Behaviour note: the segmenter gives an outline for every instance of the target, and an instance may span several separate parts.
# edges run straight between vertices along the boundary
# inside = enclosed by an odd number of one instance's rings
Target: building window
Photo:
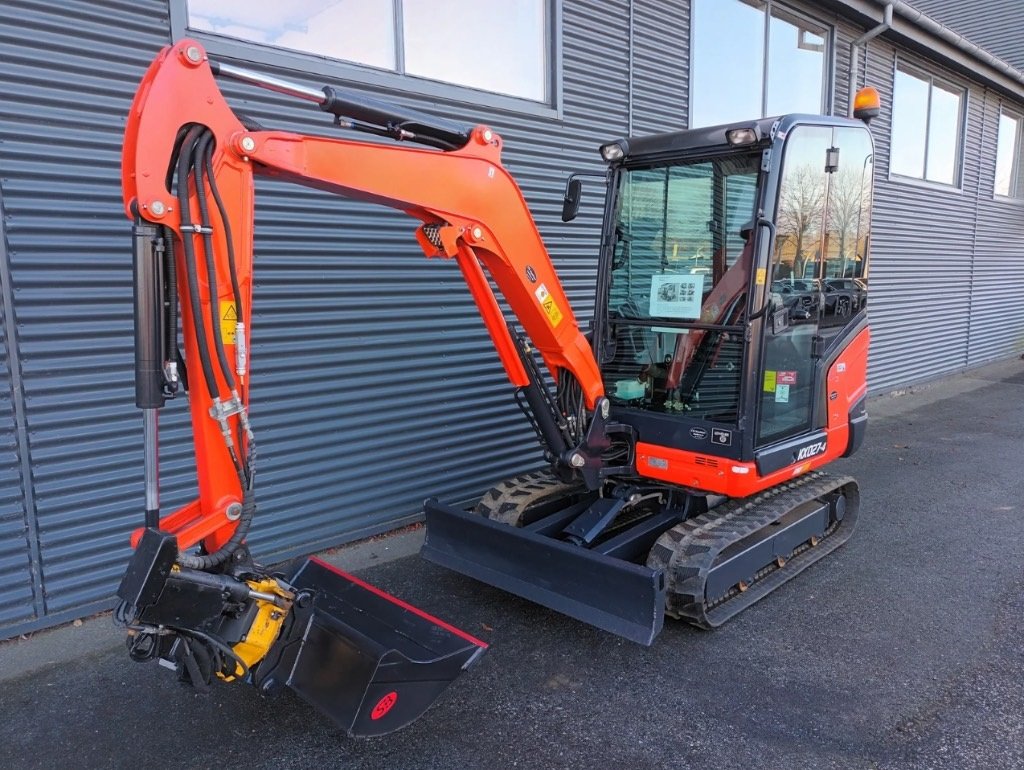
[[[828,111],[830,29],[789,10],[770,0],[693,0],[690,124],[696,127],[796,112],[822,114]]]
[[[1022,126],[1024,122],[1020,115],[1014,115],[1004,111],[1000,115],[997,142],[994,195],[1020,199],[1024,199],[1024,148],[1022,148]]]
[[[187,0],[188,29],[353,63],[540,102],[550,102],[551,42],[551,3],[547,0],[447,0],[441,4],[431,0],[296,0],[277,2],[266,0]]]
[[[950,185],[959,185],[964,90],[943,83],[928,75],[910,70],[899,64],[896,72],[894,86],[890,170],[892,174]]]

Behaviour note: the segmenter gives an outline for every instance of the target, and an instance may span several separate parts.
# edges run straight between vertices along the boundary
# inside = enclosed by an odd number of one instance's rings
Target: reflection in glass
[[[444,0],[403,0],[403,27],[405,43],[405,70],[411,74],[539,101],[546,100],[547,42],[545,0]]]
[[[187,0],[189,28],[419,76],[539,101],[548,99],[547,75],[549,68],[546,0],[444,0],[292,0],[285,2],[266,0]],[[401,12],[404,66],[400,65],[396,51],[396,8]]]
[[[188,0],[188,24],[190,28],[260,43],[388,69],[396,68],[395,58],[393,0],[292,0],[288,2],[272,2],[268,0]]]
[[[960,131],[960,112],[961,94],[933,83],[932,87],[929,117],[926,176],[928,180],[952,185],[956,183],[957,177],[958,155]]]
[[[821,27],[773,6],[771,14],[767,90],[766,115],[779,115],[789,113],[801,113],[818,114],[822,112],[824,92],[824,68],[826,44],[826,30]]]
[[[995,175],[995,184],[994,191],[996,195],[1020,197],[1024,197],[1021,190],[1019,162],[1020,148],[1020,120],[1003,112],[999,119]],[[1013,184],[1015,175],[1018,177],[1017,184]]]
[[[693,67],[690,98],[691,126],[698,127],[733,122],[762,116],[762,84],[764,64],[764,3],[733,0],[694,0],[691,38],[693,47]]]
[[[831,178],[826,220],[825,249],[826,260],[822,285],[824,300],[822,310],[822,327],[837,331],[847,324],[853,316],[864,308],[867,302],[867,279],[869,258],[870,220],[872,189],[872,149],[868,133],[862,129],[840,128],[835,131],[835,145],[841,148],[839,167]]]
[[[905,72],[896,70],[893,102],[892,133],[890,167],[891,173],[924,179],[928,110],[929,83]]]
[[[828,197],[829,176],[825,171],[825,159],[833,141],[833,130],[827,127],[798,126],[788,133],[783,159],[783,171],[776,213],[776,235],[771,284],[770,304],[772,319],[765,332],[763,356],[765,371],[761,387],[758,423],[758,443],[763,444],[808,429],[814,372],[811,350],[818,327],[822,297],[820,275],[824,221]]]
[[[713,125],[766,116],[793,113],[822,114],[825,104],[825,77],[828,54],[828,29],[777,6],[756,0],[694,0],[693,33],[693,71],[691,75],[691,125],[695,127]],[[767,56],[765,49],[765,22],[770,24]]]
[[[776,240],[774,278],[795,281],[812,280],[817,277],[820,260],[828,179],[824,169],[826,153],[832,142],[832,128],[801,126],[794,130],[785,150],[784,171],[781,183],[776,222],[777,231]]]
[[[753,256],[751,235],[761,153],[753,152],[665,167],[630,170],[623,175],[620,189],[608,300],[610,351],[603,354],[602,371],[611,401],[649,411],[685,413],[694,418],[732,422],[736,420],[744,344],[742,331],[737,329],[745,317]],[[725,328],[708,330],[692,328],[694,323],[718,325]]]

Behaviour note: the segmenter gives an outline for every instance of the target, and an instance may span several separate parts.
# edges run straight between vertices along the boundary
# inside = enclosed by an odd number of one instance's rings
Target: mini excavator
[[[546,468],[501,481],[470,510],[427,500],[424,558],[641,644],[651,644],[668,614],[707,629],[719,625],[842,544],[853,531],[860,503],[856,481],[819,470],[860,447],[866,427],[867,293],[873,150],[866,122],[879,112],[877,91],[865,89],[857,97],[853,118],[794,115],[608,142],[599,149],[608,169],[595,313],[586,333],[581,331],[520,190],[501,162],[502,139],[487,126],[467,127],[329,87],[316,89],[210,59],[201,45],[187,38],[159,52],[138,88],[127,122],[122,169],[125,212],[134,224],[135,398],[144,415],[145,525],[132,535],[134,553],[119,588],[116,618],[127,627],[129,655],[136,661],[159,660],[193,686],[241,679],[268,693],[289,687],[353,735],[379,735],[409,724],[485,652],[486,643],[314,557],[272,570],[255,563],[245,543],[256,513],[256,439],[248,417],[253,283],[254,176],[259,174],[398,209],[420,222],[414,237],[427,257],[455,260],[544,453]],[[379,138],[347,139],[269,130],[231,111],[215,78],[235,79],[318,105],[341,128]],[[198,498],[166,516],[159,509],[158,410],[187,390],[194,437]],[[582,194],[581,174],[567,182],[562,220],[575,218]],[[492,289],[492,281],[516,319],[507,320]]]

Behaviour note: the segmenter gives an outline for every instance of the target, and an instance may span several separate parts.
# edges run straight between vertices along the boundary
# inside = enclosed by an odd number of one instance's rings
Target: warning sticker
[[[236,325],[238,321],[237,309],[233,301],[229,301],[221,300],[219,305],[220,331],[222,342],[226,344],[235,344]]]
[[[553,327],[557,326],[563,318],[563,315],[554,299],[550,294],[545,285],[542,282],[534,292],[550,322]]]
[[[790,386],[786,385],[780,384],[776,386],[775,393],[775,401],[778,403],[789,403]]]
[[[777,380],[777,374],[776,370],[765,370],[763,389],[766,392],[775,392]]]
[[[766,268],[760,268],[756,270],[755,279],[755,284],[759,286],[766,284]]]
[[[798,373],[795,371],[777,371],[777,384],[792,386],[796,385]]]

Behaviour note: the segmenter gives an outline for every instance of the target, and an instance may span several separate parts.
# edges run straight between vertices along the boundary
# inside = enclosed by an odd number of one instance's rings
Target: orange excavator
[[[524,199],[501,160],[502,139],[487,126],[468,127],[327,87],[315,89],[210,59],[200,44],[185,39],[159,53],[139,85],[126,125],[122,179],[126,215],[134,222],[136,401],[145,418],[145,525],[133,534],[134,553],[118,591],[117,619],[127,627],[129,654],[136,661],[159,660],[193,686],[244,679],[266,693],[288,686],[354,735],[381,735],[413,721],[486,650],[486,643],[314,557],[274,571],[254,563],[245,542],[256,515],[256,431],[248,419],[255,174],[401,210],[420,223],[414,236],[427,257],[456,261],[522,408],[538,434],[547,467],[499,482],[469,511],[428,499],[423,557],[644,645],[652,643],[668,613],[706,628],[718,625],[848,539],[860,499],[854,479],[823,474],[819,468],[856,450],[864,437],[868,331],[866,313],[873,147],[865,122],[878,112],[877,93],[858,94],[857,119],[796,115],[610,142],[600,148],[608,170],[595,314],[587,334],[581,331]],[[229,108],[215,78],[239,80],[316,104],[342,129],[395,140],[387,143],[267,130]],[[165,401],[187,391],[194,435],[198,499],[165,516],[159,502],[158,415]],[[562,219],[572,220],[580,204],[582,181],[574,174],[567,185]],[[517,320],[507,321],[491,287],[492,280]]]

